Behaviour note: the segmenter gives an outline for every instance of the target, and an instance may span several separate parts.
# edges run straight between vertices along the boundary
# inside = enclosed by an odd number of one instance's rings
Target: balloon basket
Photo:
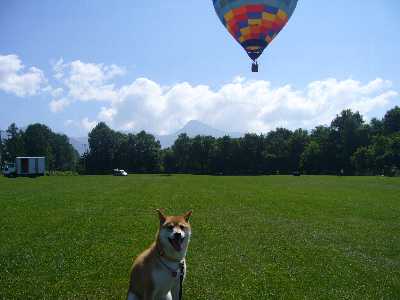
[[[257,73],[259,68],[258,67],[258,63],[256,62],[255,61],[252,65],[251,69],[253,73]]]

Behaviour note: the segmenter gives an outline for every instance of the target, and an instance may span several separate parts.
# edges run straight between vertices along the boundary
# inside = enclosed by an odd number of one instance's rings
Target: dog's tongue
[[[175,239],[171,239],[170,241],[173,247],[176,251],[180,252],[182,248],[181,246],[181,242],[179,240]]]

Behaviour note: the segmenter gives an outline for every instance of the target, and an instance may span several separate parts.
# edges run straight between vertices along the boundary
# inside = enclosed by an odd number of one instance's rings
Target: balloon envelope
[[[214,7],[218,16],[223,24],[234,38],[239,42],[246,51],[252,60],[256,60],[288,22],[296,7],[298,0],[213,0]]]

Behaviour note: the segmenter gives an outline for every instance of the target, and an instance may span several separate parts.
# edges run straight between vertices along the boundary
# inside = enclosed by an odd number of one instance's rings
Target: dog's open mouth
[[[184,240],[183,238],[175,237],[173,239],[169,238],[169,241],[173,248],[178,252],[180,252],[182,249],[183,240]]]

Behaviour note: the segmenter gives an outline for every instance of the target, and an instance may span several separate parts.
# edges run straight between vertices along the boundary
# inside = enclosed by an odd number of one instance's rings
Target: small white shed
[[[41,175],[45,175],[45,157],[16,157],[16,175],[19,176]]]

